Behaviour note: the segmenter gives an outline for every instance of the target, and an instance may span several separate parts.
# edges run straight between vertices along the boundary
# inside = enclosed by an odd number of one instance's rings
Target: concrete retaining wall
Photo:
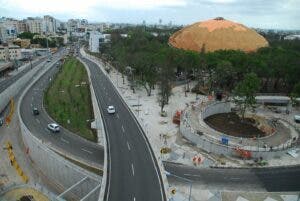
[[[9,102],[11,98],[17,95],[20,91],[20,90],[24,88],[24,87],[34,76],[42,67],[47,62],[43,62],[28,72],[19,79],[0,94],[0,111],[3,111]],[[26,64],[27,66],[31,64]],[[33,64],[35,63],[34,61]]]
[[[230,102],[216,102],[214,103],[213,103],[208,106],[203,110],[201,114],[201,118],[204,119],[208,117],[209,116],[216,114],[223,113],[227,113],[231,112],[231,109]]]
[[[28,152],[28,157],[30,157],[33,162],[35,168],[37,168],[44,176],[48,178],[51,183],[55,184],[55,186],[64,191],[84,178],[87,177],[87,179],[75,188],[69,193],[65,195],[68,198],[73,198],[77,200],[86,196],[85,201],[94,201],[98,200],[99,193],[100,189],[101,177],[97,175],[91,173],[73,164],[57,154],[48,147],[49,145],[40,140],[33,135],[28,129],[25,125],[21,117],[20,112],[20,102],[18,108],[18,112],[19,118],[22,137],[26,148]],[[25,94],[32,85],[45,73],[50,69],[51,65],[44,69],[26,89],[21,96],[20,101],[21,102]]]

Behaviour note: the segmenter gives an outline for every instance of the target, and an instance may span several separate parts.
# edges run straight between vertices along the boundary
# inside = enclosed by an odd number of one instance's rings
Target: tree
[[[160,69],[158,75],[158,86],[159,90],[158,97],[158,101],[160,105],[161,109],[161,114],[163,114],[164,110],[163,110],[165,105],[167,105],[169,101],[169,97],[171,96],[172,88],[171,82],[172,80],[174,69],[173,69],[175,54],[176,54],[174,49],[166,48],[161,50],[158,54],[158,58],[159,66]]]
[[[260,80],[255,73],[248,73],[250,74],[246,74],[244,80],[240,81],[237,85],[234,90],[235,100],[236,104],[239,106],[242,117],[243,120],[245,116],[245,112],[247,108],[253,108],[253,107],[256,102],[255,98],[255,94],[259,91],[260,85]]]
[[[28,39],[32,40],[35,35],[40,35],[38,33],[24,32],[20,34],[19,33],[18,38],[24,39]]]

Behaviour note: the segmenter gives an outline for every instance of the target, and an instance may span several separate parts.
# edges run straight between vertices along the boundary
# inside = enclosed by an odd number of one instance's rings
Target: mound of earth
[[[251,138],[263,137],[268,135],[269,134],[265,133],[256,127],[255,123],[256,123],[254,119],[250,118],[246,118],[243,120],[235,113],[222,113],[218,114],[212,115],[203,120],[207,124],[214,129],[222,133],[236,137]]]
[[[169,44],[175,47],[180,49],[191,50],[199,52],[203,49],[206,52],[212,52],[218,50],[241,50],[246,52],[250,52],[255,51],[260,48],[268,46],[268,42],[263,36],[259,35],[256,31],[245,26],[241,24],[230,21],[220,17],[202,22],[198,22],[184,28],[174,33],[169,39]]]

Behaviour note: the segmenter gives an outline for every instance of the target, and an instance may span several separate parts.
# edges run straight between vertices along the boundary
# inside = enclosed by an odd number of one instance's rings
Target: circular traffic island
[[[237,113],[231,112],[229,113],[220,113],[209,116],[208,117],[204,119],[205,123],[211,127],[212,128],[224,134],[229,135],[234,137],[249,138],[256,138],[265,137],[273,133],[273,129],[265,122],[259,117],[257,116],[248,116],[244,118],[240,117]]]

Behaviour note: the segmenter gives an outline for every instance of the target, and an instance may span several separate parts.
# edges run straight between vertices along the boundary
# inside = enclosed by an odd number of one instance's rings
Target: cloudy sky
[[[169,23],[171,20],[173,24],[191,24],[191,23],[221,16],[227,19],[241,23],[251,27],[264,28],[291,29],[300,29],[300,0],[83,0],[25,0],[0,0],[0,16],[11,17],[21,19],[30,16],[42,16],[48,14],[53,16],[65,22],[68,18],[83,18],[87,19],[91,22],[118,22],[141,23],[144,19],[147,24],[157,23],[161,18],[163,24]]]

